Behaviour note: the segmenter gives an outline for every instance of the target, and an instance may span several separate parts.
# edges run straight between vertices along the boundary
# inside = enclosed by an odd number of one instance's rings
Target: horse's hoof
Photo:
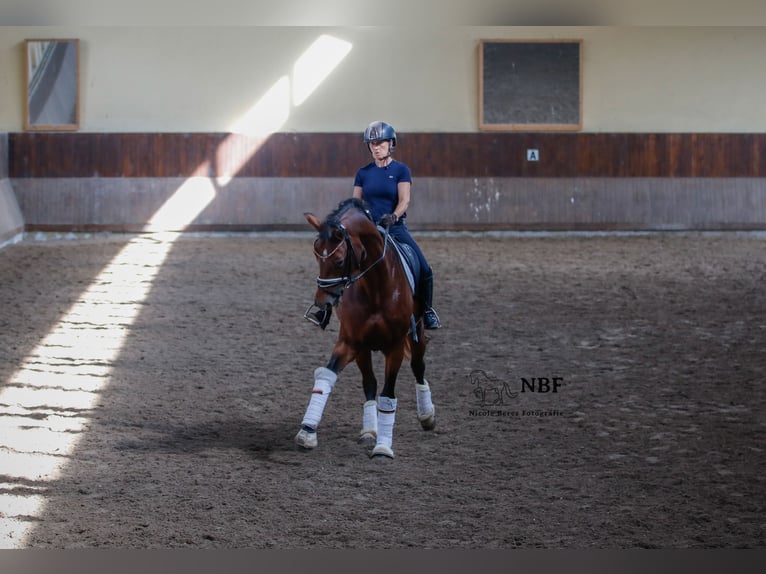
[[[310,450],[316,448],[318,443],[317,436],[317,432],[309,432],[302,428],[295,437],[295,442],[297,446],[303,449]]]
[[[373,449],[371,454],[371,458],[383,458],[394,459],[394,454],[393,450],[389,447],[384,445],[378,444]]]
[[[423,430],[434,430],[436,422],[435,419],[435,410],[430,413],[426,415],[422,415],[418,417],[420,423]]]
[[[377,438],[377,433],[373,430],[365,430],[360,433],[358,443],[366,447],[374,446],[376,442]]]

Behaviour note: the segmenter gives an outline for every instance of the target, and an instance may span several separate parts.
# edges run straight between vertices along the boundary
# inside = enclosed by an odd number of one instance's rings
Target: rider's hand
[[[381,217],[380,222],[381,226],[385,227],[389,227],[396,224],[399,218],[393,213],[390,214],[386,214]]]

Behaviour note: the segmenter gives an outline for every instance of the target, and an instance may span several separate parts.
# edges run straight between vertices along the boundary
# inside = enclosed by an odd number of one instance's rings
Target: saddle
[[[385,234],[385,230],[381,227],[378,227],[384,237],[395,250],[402,263],[411,289],[414,295],[419,295],[417,287],[420,282],[420,276],[421,272],[419,260],[411,246],[400,242],[394,239],[391,235]]]

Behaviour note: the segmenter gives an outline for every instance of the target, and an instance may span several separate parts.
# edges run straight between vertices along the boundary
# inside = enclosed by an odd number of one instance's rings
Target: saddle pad
[[[400,244],[389,235],[387,239],[395,248],[404,268],[409,284],[413,293],[415,293],[415,274],[413,269],[416,264],[417,266],[417,261],[412,250],[408,245]]]

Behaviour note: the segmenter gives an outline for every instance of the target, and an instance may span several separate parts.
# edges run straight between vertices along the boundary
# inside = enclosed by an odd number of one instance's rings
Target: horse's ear
[[[314,214],[306,212],[304,215],[309,224],[316,230],[319,231],[321,226],[321,221]]]

